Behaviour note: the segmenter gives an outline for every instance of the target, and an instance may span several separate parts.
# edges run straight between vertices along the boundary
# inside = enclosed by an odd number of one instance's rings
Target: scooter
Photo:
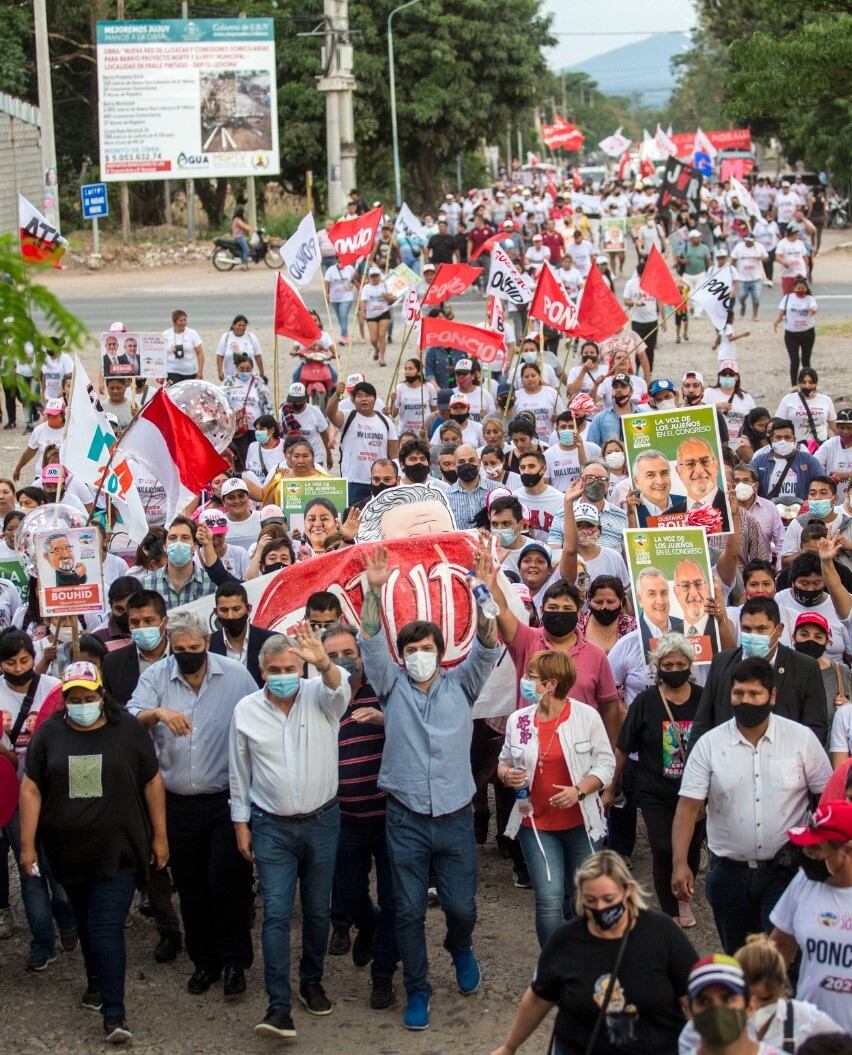
[[[323,351],[311,351],[304,348],[295,353],[302,360],[302,364],[299,380],[305,387],[308,402],[317,406],[320,410],[324,411],[326,403],[334,387],[334,379],[329,364],[331,354]]]
[[[283,258],[280,251],[282,243],[274,240],[267,236],[263,228],[258,228],[256,234],[249,242],[249,260],[258,265],[262,260],[270,269],[280,269],[283,264]],[[220,271],[229,271],[241,263],[241,250],[239,244],[232,238],[217,238],[213,240],[215,247],[212,256],[212,261],[214,268]]]

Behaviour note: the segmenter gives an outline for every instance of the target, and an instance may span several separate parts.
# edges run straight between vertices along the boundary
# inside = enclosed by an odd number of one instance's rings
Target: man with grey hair
[[[180,900],[188,953],[195,967],[186,987],[191,994],[203,994],[224,974],[224,995],[229,998],[245,991],[244,969],[251,965],[253,954],[251,938],[252,868],[239,852],[229,810],[228,728],[237,701],[256,690],[256,682],[239,662],[208,652],[210,630],[206,622],[193,612],[177,611],[170,615],[167,630],[171,654],[145,669],[126,708],[151,731],[166,791],[166,814],[171,870]]]
[[[443,493],[425,484],[414,484],[386,489],[363,508],[356,542],[373,542],[456,530],[452,511]]]
[[[643,451],[636,457],[632,470],[632,478],[638,492],[639,501],[635,511],[639,527],[654,526],[657,522],[657,518],[664,514],[686,512],[686,498],[682,496],[671,496],[672,476],[670,463],[664,454],[651,448]]]
[[[258,1036],[296,1037],[291,1014],[290,959],[290,928],[297,881],[302,905],[302,945],[299,998],[311,1015],[328,1015],[333,1010],[321,984],[330,923],[330,903],[340,825],[338,801],[338,728],[351,696],[348,671],[331,661],[320,638],[305,620],[295,627],[291,638],[276,634],[263,643],[259,657],[264,687],[245,695],[235,706],[230,727],[230,804],[238,848],[246,861],[256,863],[264,909],[262,935],[265,981],[269,1005],[263,1020],[254,1028]],[[302,678],[305,663],[317,670],[319,676]]]
[[[683,620],[670,616],[671,596],[668,582],[664,574],[660,569],[650,566],[642,569],[636,581],[637,616],[645,657],[649,654],[656,640],[663,634],[673,632],[683,633]]]

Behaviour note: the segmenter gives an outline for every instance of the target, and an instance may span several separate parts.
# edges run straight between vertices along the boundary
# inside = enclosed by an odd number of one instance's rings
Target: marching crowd
[[[810,285],[826,211],[823,189],[756,178],[749,187],[759,220],[726,184],[706,184],[698,201],[660,213],[654,184],[522,182],[518,173],[421,216],[426,238],[400,237],[391,217],[359,266],[340,266],[322,230],[323,280],[338,327],[295,355],[337,364],[356,320],[370,343],[377,376],[343,372],[317,400],[297,375],[277,408],[266,377],[271,359],[240,314],[216,347],[216,372],[238,421],[225,472],[169,523],[164,482],[135,466],[150,530],[136,547],[88,487],[71,477],[58,461],[73,362],[57,341],[6,395],[6,430],[17,428],[16,405],[25,390],[26,444],[10,480],[0,480],[1,559],[16,560],[15,533],[25,513],[58,499],[90,514],[100,533],[109,610],[67,621],[43,617],[34,579],[25,593],[0,578],[0,761],[12,774],[19,801],[0,837],[0,939],[24,924],[10,909],[10,855],[18,864],[33,974],[81,946],[86,973],[82,1007],[102,1013],[107,1041],[126,1043],[124,923],[134,902],[157,926],[156,963],[189,957],[188,992],[245,993],[257,908],[268,1009],[255,1033],[292,1039],[294,995],[312,1016],[335,1010],[322,982],[326,954],[370,968],[370,1008],[395,1005],[400,973],[405,1028],[428,1029],[431,991],[424,918],[433,903],[446,915],[445,943],[461,994],[476,993],[477,847],[490,839],[492,801],[507,883],[532,890],[530,913],[542,954],[498,1055],[512,1055],[557,1006],[553,1045],[559,1055],[647,1051],[742,1055],[849,1052],[852,988],[852,408],[837,409],[811,364],[817,306]],[[485,269],[495,244],[533,279],[547,261],[574,302],[597,267],[612,290],[623,271],[628,325],[605,341],[571,341],[507,305],[505,357],[486,366],[449,347],[402,355],[384,401],[377,390],[396,322],[386,271],[403,261],[428,289],[437,265],[473,259]],[[672,619],[666,582],[641,576],[634,597],[624,553],[624,528],[643,526],[640,492],[667,509],[670,467],[645,459],[629,474],[621,418],[679,406],[716,408],[732,522],[729,533],[709,536],[714,586],[679,573],[674,588],[684,619]],[[709,378],[689,367],[671,379],[654,370],[656,339],[670,313],[638,284],[653,246],[669,260],[687,298],[676,315],[676,341],[690,342],[688,294],[717,266],[733,261],[740,318],[757,319],[762,293],[781,280],[775,327],[783,326],[792,390],[775,407],[760,406],[747,388],[758,381],[736,357],[736,310],[716,337],[718,368]],[[447,629],[420,619],[394,626],[386,600],[394,562],[383,541],[414,533],[415,510],[436,505],[444,527],[471,533],[470,587],[477,619],[469,654],[446,667]],[[253,624],[252,579],[317,560],[316,590],[293,601],[304,616],[286,636]],[[169,384],[205,374],[205,347],[183,309],[166,331]],[[282,507],[286,482],[328,476],[348,481],[348,510],[316,497],[295,531]],[[319,558],[363,541],[363,601],[357,624]],[[151,393],[149,383],[107,378],[101,402],[118,435]],[[688,936],[704,906],[695,880],[706,866],[704,889],[722,950],[700,959]],[[655,902],[631,870],[640,813],[650,848]],[[715,625],[722,650],[698,664],[692,637]],[[297,886],[301,903],[298,979],[291,991],[291,930]],[[409,509],[394,529],[380,496]],[[348,214],[368,208],[353,190]],[[215,620],[190,605],[208,598]],[[450,300],[430,311],[452,316]]]

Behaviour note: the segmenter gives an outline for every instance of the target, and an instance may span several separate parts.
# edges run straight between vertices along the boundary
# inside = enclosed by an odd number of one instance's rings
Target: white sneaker
[[[429,886],[427,892],[427,907],[434,907],[440,904],[437,889],[438,888]]]
[[[10,908],[0,909],[0,939],[7,939],[11,937],[14,931],[14,917]]]

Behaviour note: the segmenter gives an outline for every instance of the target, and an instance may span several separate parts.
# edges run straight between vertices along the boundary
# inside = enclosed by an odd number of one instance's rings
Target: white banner
[[[666,132],[662,130],[661,126],[658,123],[654,139],[654,142],[657,148],[663,155],[675,157],[677,154],[677,146]]]
[[[403,202],[395,222],[394,235],[398,240],[401,238],[418,240],[425,244],[428,239],[426,230],[407,204]]]
[[[320,251],[313,214],[309,212],[303,219],[294,233],[282,247],[281,252],[291,278],[300,286],[309,285],[320,263]]]
[[[730,182],[730,193],[729,197],[737,197],[749,216],[754,220],[758,221],[762,219],[762,214],[756,202],[746,187],[739,182],[732,174],[729,178]]]
[[[696,130],[693,148],[693,153],[705,153],[713,160],[719,152],[699,126]]]
[[[621,125],[614,133],[598,143],[600,147],[609,157],[620,157],[631,145],[631,140],[624,136],[622,133]]]
[[[515,306],[522,306],[531,302],[532,292],[528,287],[523,277],[516,268],[511,259],[499,245],[495,244],[491,249],[491,264],[488,283],[488,293],[501,299],[510,300]]]
[[[410,285],[405,294],[402,304],[402,316],[405,328],[411,328],[411,335],[419,347],[420,337],[421,307],[417,292],[415,285]]]
[[[699,305],[707,312],[712,324],[717,331],[722,331],[727,322],[728,312],[734,309],[735,300],[732,292],[735,280],[732,265],[727,265],[709,274],[707,278],[695,291],[691,296],[690,300]]]

